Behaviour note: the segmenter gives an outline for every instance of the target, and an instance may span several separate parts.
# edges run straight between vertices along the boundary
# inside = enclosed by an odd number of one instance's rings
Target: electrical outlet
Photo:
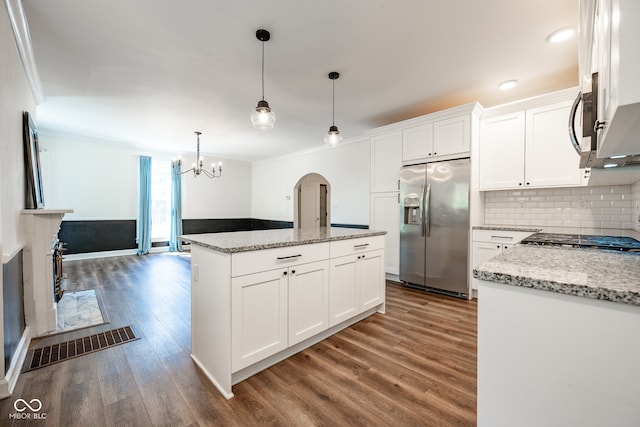
[[[197,282],[199,279],[199,268],[197,264],[193,264],[192,267],[192,279]]]
[[[588,205],[587,207],[587,200],[583,199],[581,199],[579,203],[580,209],[587,209]]]
[[[519,203],[519,207],[520,209],[524,209],[525,207],[525,203],[524,201],[520,201]]]

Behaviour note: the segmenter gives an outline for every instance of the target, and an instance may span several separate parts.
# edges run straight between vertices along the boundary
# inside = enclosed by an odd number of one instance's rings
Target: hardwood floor
[[[64,266],[68,279],[68,290],[99,288],[111,323],[33,341],[31,346],[35,347],[131,324],[142,339],[22,374],[12,396],[0,402],[0,425],[100,426],[105,425],[237,426],[266,425],[289,426],[470,426],[476,424],[476,393],[477,305],[475,301],[464,301],[410,289],[388,282],[386,315],[376,314],[234,386],[235,397],[227,402],[190,359],[190,270],[188,256],[158,254],[141,257],[131,256],[65,262]],[[15,413],[14,402],[18,399],[41,399],[46,421],[9,419],[9,414]]]

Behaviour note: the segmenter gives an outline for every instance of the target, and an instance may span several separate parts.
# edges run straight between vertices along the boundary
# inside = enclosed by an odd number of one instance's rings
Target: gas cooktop
[[[592,235],[570,234],[548,233],[536,233],[524,239],[519,243],[533,245],[546,245],[565,246],[583,248],[606,249],[624,251],[629,251],[640,252],[640,242],[633,238],[621,236],[608,236]]]

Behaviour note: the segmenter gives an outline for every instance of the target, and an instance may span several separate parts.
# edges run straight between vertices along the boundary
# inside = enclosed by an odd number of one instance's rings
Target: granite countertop
[[[282,229],[212,233],[185,235],[179,236],[182,240],[210,249],[226,253],[234,253],[282,247],[317,243],[382,235],[386,234],[386,231],[376,231],[365,229],[330,227],[322,227],[318,229],[296,229],[292,228]]]
[[[473,226],[472,229],[477,230],[491,230],[504,231],[527,232],[533,232],[531,233],[539,232],[544,229],[540,227],[522,226],[512,226],[490,225],[484,225],[482,226]]]
[[[483,263],[473,271],[473,276],[481,280],[595,299],[640,306],[640,253],[607,250],[572,248],[568,247],[526,245],[516,244],[502,254]]]
[[[640,240],[640,231],[631,229],[590,228],[580,227],[537,226],[507,225],[477,225],[472,227],[473,230],[493,230],[504,231],[525,232],[529,232],[533,233],[537,232],[552,233],[570,234],[591,235],[624,236],[635,238],[636,240]]]

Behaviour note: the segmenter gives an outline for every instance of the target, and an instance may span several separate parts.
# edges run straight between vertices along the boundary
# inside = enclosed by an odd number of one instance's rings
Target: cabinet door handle
[[[297,258],[302,256],[302,254],[296,254],[298,255],[294,255],[278,257],[277,256],[277,260],[285,260],[290,259]]]
[[[284,271],[283,274],[285,276],[288,274],[287,271]]]
[[[365,243],[365,244],[354,245],[354,249],[361,249],[366,247],[369,246],[369,243]]]
[[[292,270],[291,273],[294,274],[295,274],[295,270]]]

